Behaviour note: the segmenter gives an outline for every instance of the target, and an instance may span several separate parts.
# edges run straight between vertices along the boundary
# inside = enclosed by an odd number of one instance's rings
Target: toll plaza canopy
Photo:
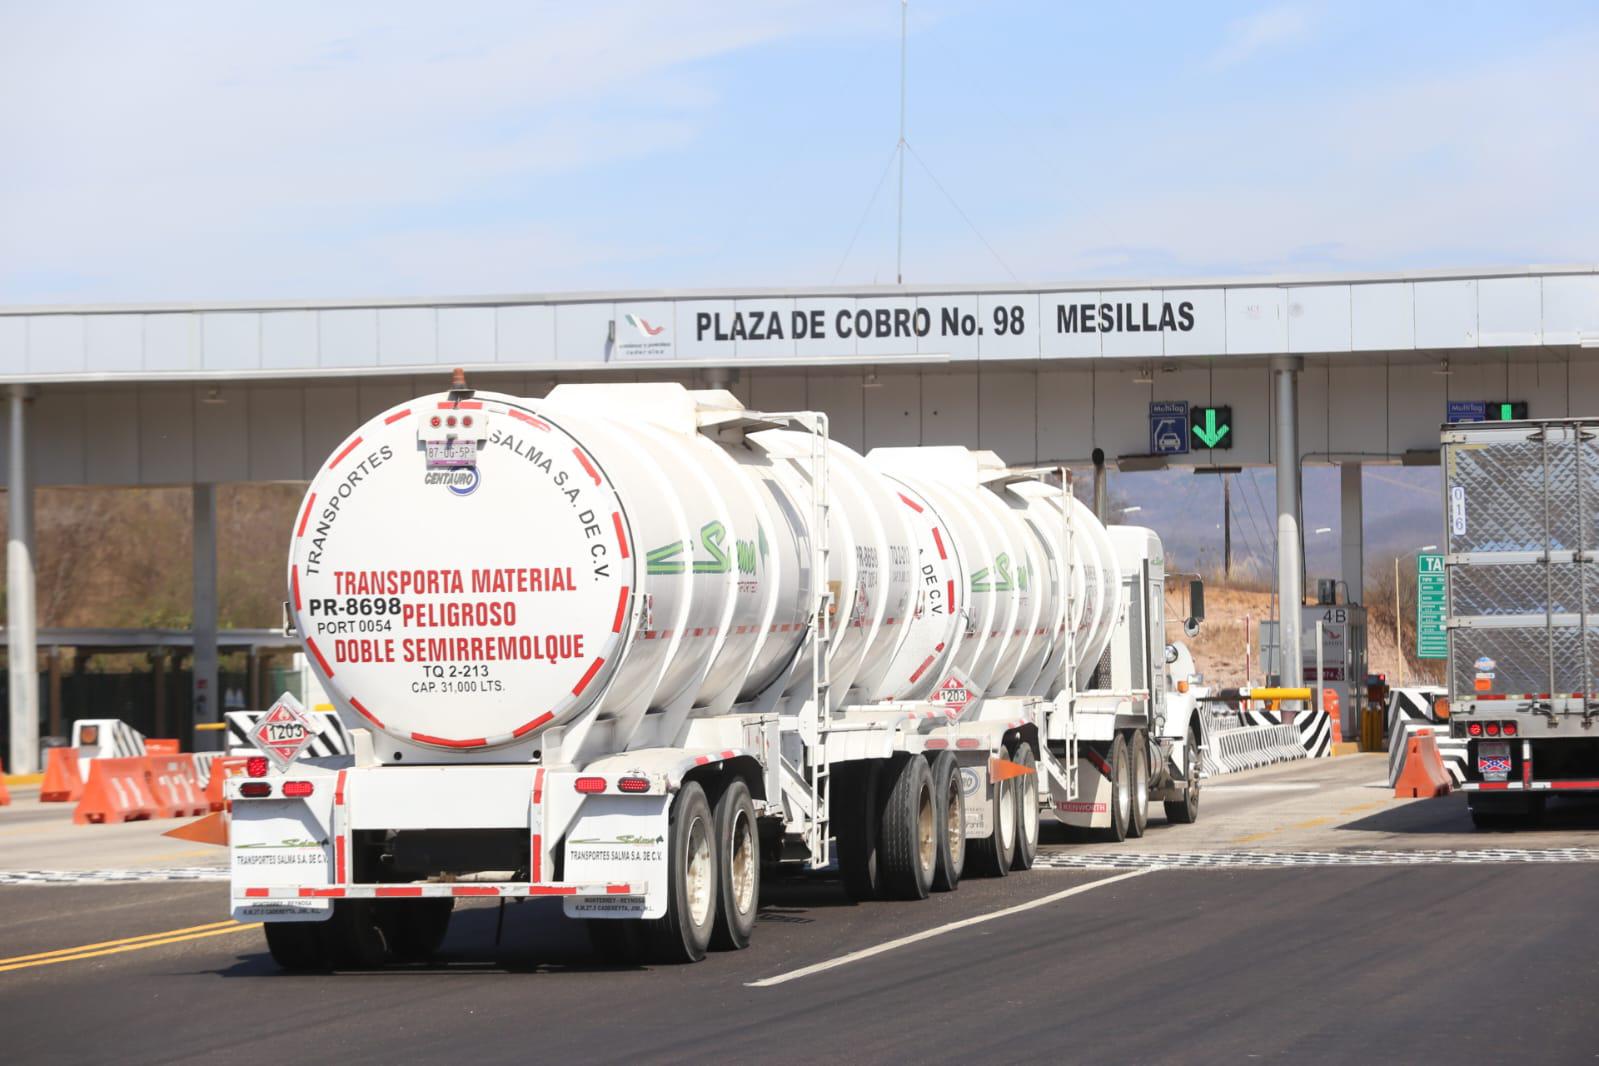
[[[1304,461],[1343,467],[1343,572],[1358,602],[1362,568],[1361,464],[1438,461],[1438,426],[1448,418],[1514,413],[1540,418],[1599,413],[1599,265],[1386,274],[1012,286],[908,286],[55,307],[0,307],[0,385],[12,386],[3,452],[13,490],[39,485],[193,485],[196,496],[196,686],[205,685],[206,630],[214,623],[214,483],[308,479],[357,424],[393,404],[440,387],[453,366],[484,388],[538,396],[562,381],[667,380],[729,388],[753,409],[826,411],[834,437],[853,447],[957,443],[995,450],[1009,462],[1085,465],[1097,451],[1121,469],[1271,465],[1277,470],[1279,602],[1299,600],[1299,472]],[[13,747],[8,767],[26,768],[17,748],[17,700],[37,702],[25,663],[33,650],[29,492],[10,493],[12,578],[8,591]],[[1297,617],[1283,619],[1283,661],[1298,661]]]

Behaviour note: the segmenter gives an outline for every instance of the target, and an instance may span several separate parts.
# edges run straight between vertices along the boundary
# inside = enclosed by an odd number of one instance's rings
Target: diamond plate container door
[[[1449,682],[1456,696],[1551,694],[1557,696],[1594,691],[1594,643],[1588,612],[1599,600],[1590,552],[1599,541],[1594,510],[1599,504],[1599,447],[1593,425],[1567,421],[1500,428],[1446,430],[1444,467],[1450,630]]]

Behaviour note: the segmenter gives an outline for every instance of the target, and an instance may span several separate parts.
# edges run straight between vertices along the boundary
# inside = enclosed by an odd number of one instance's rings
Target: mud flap
[[[1052,806],[1057,820],[1068,826],[1087,829],[1108,828],[1111,824],[1110,804],[1112,799],[1112,783],[1089,758],[1080,756],[1078,766],[1079,795],[1076,800],[1062,800],[1052,796]]]
[[[586,798],[566,834],[562,882],[585,884],[629,884],[646,886],[646,895],[575,896],[564,899],[565,915],[576,918],[659,918],[665,913],[670,897],[668,854],[670,795],[608,796],[595,795]]]
[[[316,812],[301,799],[237,801],[233,806],[230,845],[232,916],[235,920],[325,921],[332,911],[329,898],[248,898],[248,891],[286,885],[333,884],[334,846],[330,827],[319,821]]]

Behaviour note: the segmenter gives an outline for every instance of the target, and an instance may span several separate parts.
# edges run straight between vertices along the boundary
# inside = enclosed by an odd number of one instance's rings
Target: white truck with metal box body
[[[1599,592],[1595,552],[1599,547],[1599,420],[1566,420],[1446,424],[1441,435],[1446,538],[1447,713],[1452,735],[1468,740],[1464,783],[1473,819],[1479,827],[1504,827],[1540,814],[1550,795],[1599,792],[1599,686],[1594,682],[1599,666]]]
[[[1168,682],[1162,547],[1149,530],[1103,527],[1072,494],[1065,470],[1009,470],[991,453],[948,447],[875,450],[865,457],[829,440],[824,414],[748,412],[728,393],[665,384],[560,386],[541,400],[474,391],[457,375],[453,389],[386,410],[352,433],[314,477],[291,535],[287,609],[321,684],[354,737],[349,758],[300,759],[292,700],[262,719],[262,755],[232,782],[232,914],[265,923],[271,954],[285,968],[316,969],[425,957],[441,943],[455,899],[557,897],[609,955],[695,961],[710,947],[746,947],[754,927],[762,870],[782,861],[838,869],[854,897],[918,898],[955,887],[963,873],[1001,876],[1033,864],[1041,812],[1118,839],[1142,833],[1151,796],[1179,823],[1197,817],[1202,716]]]

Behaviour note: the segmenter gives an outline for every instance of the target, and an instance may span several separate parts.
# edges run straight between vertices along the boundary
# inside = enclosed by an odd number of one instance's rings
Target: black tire
[[[965,815],[962,782],[957,761],[952,752],[945,750],[937,754],[930,764],[933,792],[937,805],[935,816],[939,830],[937,863],[931,888],[935,891],[954,891],[958,886],[965,860]]]
[[[1169,823],[1176,824],[1191,824],[1197,821],[1199,813],[1200,783],[1200,759],[1198,753],[1198,739],[1194,729],[1191,725],[1185,737],[1184,754],[1184,779],[1187,785],[1183,799],[1164,801],[1164,810]]]
[[[1118,734],[1111,746],[1109,760],[1110,772],[1110,804],[1111,826],[1100,830],[1101,839],[1109,842],[1120,843],[1127,838],[1131,816],[1131,771],[1128,747],[1124,736]]]
[[[747,784],[736,777],[723,790],[717,801],[713,814],[717,845],[718,905],[711,942],[715,950],[738,950],[748,947],[754,928],[759,904],[761,873],[760,845],[753,802]]]
[[[389,954],[384,935],[378,921],[378,913],[373,900],[336,900],[333,904],[333,915],[325,925],[327,936],[326,944],[330,962],[335,969],[364,970],[381,968],[388,960]]]
[[[701,785],[692,781],[684,783],[673,804],[668,832],[669,896],[664,916],[643,921],[644,931],[652,961],[670,964],[701,961],[704,957],[714,929],[717,910],[717,873],[716,836],[711,810]]]
[[[1014,778],[990,786],[993,796],[987,801],[990,805],[989,820],[994,830],[988,837],[968,842],[966,876],[1005,877],[1010,871],[1015,851],[1017,832],[1015,821]]]
[[[377,919],[390,952],[397,962],[425,962],[435,955],[446,937],[455,900],[451,898],[430,898],[419,900],[393,900],[379,901]]]
[[[939,828],[930,768],[925,758],[902,754],[892,760],[888,771],[893,781],[884,809],[879,847],[884,889],[891,898],[913,900],[927,898],[937,866]]]
[[[332,967],[326,947],[326,922],[275,921],[264,923],[264,934],[271,958],[281,969],[291,972],[325,972]]]
[[[1148,821],[1150,765],[1148,737],[1144,731],[1140,730],[1131,734],[1129,750],[1132,788],[1131,793],[1131,816],[1128,828],[1128,837],[1141,838],[1144,834]]]
[[[880,819],[879,781],[883,760],[864,760],[841,764],[833,771],[830,814],[837,846],[840,871],[847,895],[857,902],[878,898],[883,894],[879,856]]]
[[[1039,810],[1039,790],[1036,755],[1030,742],[1020,741],[1011,759],[1031,772],[1012,778],[1013,793],[1016,807],[1016,842],[1011,868],[1020,871],[1031,869],[1037,857],[1040,819]]]

